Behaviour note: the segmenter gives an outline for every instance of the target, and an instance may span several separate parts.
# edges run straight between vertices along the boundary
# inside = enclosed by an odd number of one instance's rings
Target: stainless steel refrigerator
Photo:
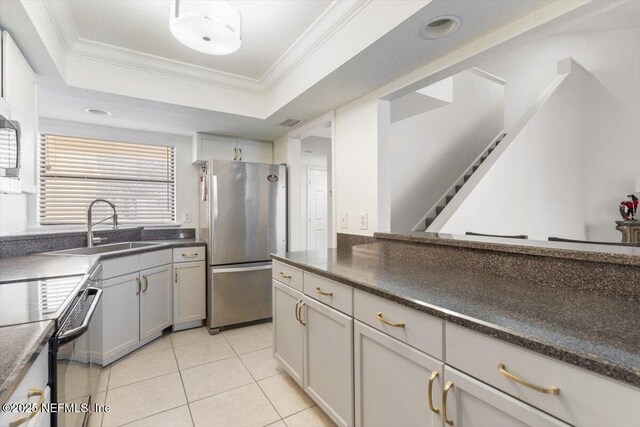
[[[282,165],[251,163],[216,160],[210,160],[201,186],[200,237],[207,240],[209,269],[207,292],[207,323],[210,333],[216,333],[223,327],[272,317],[271,268],[270,253],[286,251],[286,167]]]

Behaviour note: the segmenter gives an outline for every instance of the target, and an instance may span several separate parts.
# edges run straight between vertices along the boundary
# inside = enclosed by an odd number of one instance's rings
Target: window
[[[41,135],[39,154],[40,175],[39,221],[41,225],[64,224],[86,224],[87,209],[91,201],[98,198],[107,199],[116,205],[119,224],[157,224],[174,222],[176,217],[175,206],[175,147],[134,143],[118,142],[53,135]],[[97,220],[110,215],[111,209],[105,204],[95,204],[93,219]]]

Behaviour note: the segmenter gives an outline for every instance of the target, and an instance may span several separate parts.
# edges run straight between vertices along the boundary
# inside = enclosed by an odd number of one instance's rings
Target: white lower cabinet
[[[98,306],[94,316],[96,320],[91,322],[91,338],[96,341],[96,347],[99,354],[94,356],[103,364],[107,364],[124,354],[139,342],[139,290],[141,286],[138,273],[134,273],[101,281],[101,287],[103,291],[101,302]]]
[[[174,302],[173,314],[174,318],[173,321],[175,325],[187,322],[199,321],[206,317],[206,264],[203,260],[193,262],[182,262],[174,264],[173,290]]]
[[[36,410],[32,412],[28,410],[24,412],[12,411],[0,411],[0,427],[49,427],[51,418],[50,412],[43,410],[42,405],[50,403],[50,388],[48,385],[48,376],[49,349],[48,344],[44,346],[31,366],[6,402],[9,406],[13,404],[22,405],[28,404],[35,405]]]
[[[157,334],[173,324],[173,294],[171,265],[170,264],[140,271],[141,288],[140,297],[140,340],[144,340]]]
[[[303,383],[304,389],[333,420],[338,426],[349,427],[354,426],[353,405],[353,319],[331,308],[304,295],[303,304],[299,316],[304,324],[304,346]]]
[[[354,326],[355,368],[355,405],[356,425],[366,427],[387,427],[442,426],[441,410],[443,378],[443,363],[403,343],[356,320]]]
[[[299,319],[299,307],[303,300],[303,294],[285,285],[273,280],[273,316],[274,338],[273,347],[274,357],[296,382],[303,387],[303,343],[304,327],[302,323]]]
[[[445,367],[445,396],[443,400],[443,417],[447,417],[444,424],[461,427],[518,427],[533,426],[538,427],[557,426],[570,426],[563,422],[516,399],[454,369]]]

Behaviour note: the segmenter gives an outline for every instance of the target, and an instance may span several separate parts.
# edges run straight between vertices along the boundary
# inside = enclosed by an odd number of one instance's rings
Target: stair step
[[[445,207],[443,206],[440,206],[436,207],[436,214],[439,215]]]
[[[464,182],[467,182],[471,175],[465,175],[464,178]]]
[[[481,156],[480,163],[483,163],[486,159],[488,156],[489,155],[486,155],[482,157]]]
[[[453,199],[454,195],[447,195],[445,201],[446,199],[446,204],[447,204]]]
[[[425,230],[429,227],[434,220],[435,219],[429,218],[428,217],[425,221]]]
[[[479,167],[479,165],[475,166],[474,165],[472,171],[475,172]]]
[[[494,150],[494,148],[489,148],[488,153],[487,151],[487,155],[491,154]]]
[[[455,188],[455,193],[459,192],[462,187],[462,185],[456,185]]]

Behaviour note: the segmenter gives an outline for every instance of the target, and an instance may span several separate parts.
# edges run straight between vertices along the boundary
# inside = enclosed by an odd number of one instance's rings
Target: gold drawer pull
[[[298,307],[298,321],[304,326],[306,326],[306,323],[301,319],[302,313],[302,309],[306,304],[305,302],[301,301],[300,300],[300,304]]]
[[[282,272],[279,272],[279,276],[286,279],[291,279],[292,276],[290,275],[286,275]]]
[[[182,255],[181,253],[182,257],[188,258],[192,258],[197,256],[199,254],[197,253],[191,253],[187,254],[183,253]]]
[[[316,290],[318,294],[326,296],[331,296],[334,294],[331,292],[322,291],[320,287],[317,287]]]
[[[405,328],[405,323],[395,323],[388,320],[383,317],[382,312],[378,312],[376,316],[377,319],[382,322],[390,326],[395,327]]]
[[[540,387],[514,375],[506,370],[506,367],[504,363],[500,362],[498,366],[499,373],[511,380],[523,385],[536,391],[547,394],[558,395],[561,390],[557,387],[553,386],[546,388]]]
[[[37,405],[37,409],[26,416],[16,420],[10,423],[10,427],[16,427],[21,425],[33,418],[42,408],[45,398],[45,390],[39,389],[28,389],[28,397],[30,398],[34,396],[40,396]]]
[[[428,386],[428,402],[430,410],[434,413],[437,414],[440,412],[439,408],[434,407],[433,402],[433,384],[435,380],[439,375],[439,373],[435,371],[433,371],[429,379]]]
[[[443,417],[446,423],[446,424],[451,425],[455,425],[454,424],[453,420],[449,419],[447,413],[447,398],[449,390],[454,387],[454,383],[451,381],[447,381],[443,391],[443,399],[442,403]]]

